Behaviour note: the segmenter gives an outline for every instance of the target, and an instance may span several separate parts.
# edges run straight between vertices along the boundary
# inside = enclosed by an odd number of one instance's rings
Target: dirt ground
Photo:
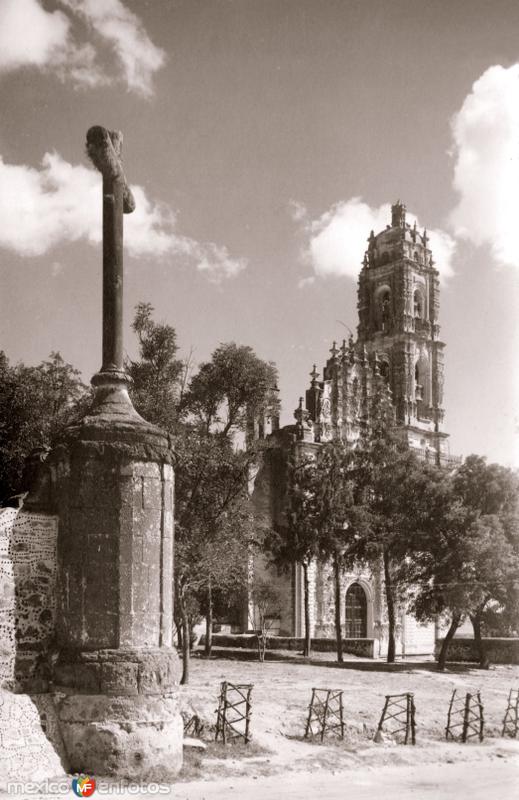
[[[191,782],[194,795],[186,785],[177,787],[176,797],[199,797],[213,797],[212,793],[196,794],[197,781],[210,780],[216,793],[216,781],[246,776],[248,787],[269,780],[269,776],[283,776],[278,786],[294,787],[308,773],[331,776],[346,771],[357,776],[377,771],[398,767],[423,771],[426,765],[452,765],[470,778],[477,766],[492,775],[493,768],[510,769],[514,782],[519,761],[519,740],[501,739],[502,720],[506,710],[509,690],[519,688],[519,666],[498,665],[486,671],[464,665],[452,665],[444,674],[436,672],[434,663],[410,661],[392,668],[381,662],[366,661],[350,656],[343,667],[314,663],[259,662],[219,658],[209,660],[193,658],[190,684],[182,689],[182,705],[185,715],[198,714],[204,726],[202,737],[209,744],[202,756],[189,750],[181,780]],[[254,684],[251,726],[253,741],[249,746],[217,745],[213,742],[219,684],[223,681]],[[346,732],[344,741],[310,742],[302,739],[312,687],[343,690]],[[444,741],[449,701],[454,688],[462,692],[479,690],[484,705],[485,741],[465,744]],[[405,746],[390,739],[377,744],[373,739],[386,695],[413,692],[416,709],[416,746]],[[419,793],[418,798],[433,796]],[[487,798],[501,795],[487,794]]]

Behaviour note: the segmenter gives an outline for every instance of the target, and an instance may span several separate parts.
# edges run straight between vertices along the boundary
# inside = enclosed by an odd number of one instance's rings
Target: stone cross
[[[95,380],[96,385],[104,383],[102,376],[124,379],[123,348],[123,213],[131,213],[135,208],[134,199],[125,177],[121,158],[123,135],[118,131],[109,131],[101,126],[93,126],[87,131],[86,144],[87,155],[103,176],[103,316],[102,367]]]

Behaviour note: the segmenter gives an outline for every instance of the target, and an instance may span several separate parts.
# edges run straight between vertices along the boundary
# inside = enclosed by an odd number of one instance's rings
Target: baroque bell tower
[[[377,354],[381,372],[391,389],[398,422],[404,427],[410,445],[432,455],[439,463],[447,452],[447,434],[441,431],[444,414],[443,407],[443,355],[444,343],[439,340],[439,273],[434,264],[426,229],[421,233],[406,221],[406,207],[399,201],[392,206],[391,225],[377,235],[372,231],[369,237],[358,286],[358,341],[372,354]]]

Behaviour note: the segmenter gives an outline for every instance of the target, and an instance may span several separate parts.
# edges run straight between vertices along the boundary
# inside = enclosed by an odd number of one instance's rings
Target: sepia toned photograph
[[[5,0],[0,4],[0,798],[167,797],[184,800],[517,800],[519,791],[519,4],[511,0]]]

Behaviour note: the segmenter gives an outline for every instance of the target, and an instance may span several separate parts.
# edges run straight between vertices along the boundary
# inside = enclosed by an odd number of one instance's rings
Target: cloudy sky
[[[203,361],[219,342],[233,340],[253,346],[261,356],[279,364],[285,423],[289,421],[315,361],[321,368],[334,339],[341,340],[356,326],[356,279],[370,229],[386,227],[389,205],[399,197],[430,234],[442,280],[441,333],[446,345],[446,425],[454,454],[475,452],[518,467],[519,380],[516,314],[519,296],[519,4],[512,0],[307,0],[0,0],[0,345],[12,360],[36,363],[57,349],[89,377],[100,367],[101,263],[100,246],[101,182],[84,155],[85,132],[93,123],[123,130],[126,172],[137,201],[137,211],[126,219],[126,350],[136,352],[129,325],[136,302],[152,302],[158,319],[176,326],[181,351]]]

